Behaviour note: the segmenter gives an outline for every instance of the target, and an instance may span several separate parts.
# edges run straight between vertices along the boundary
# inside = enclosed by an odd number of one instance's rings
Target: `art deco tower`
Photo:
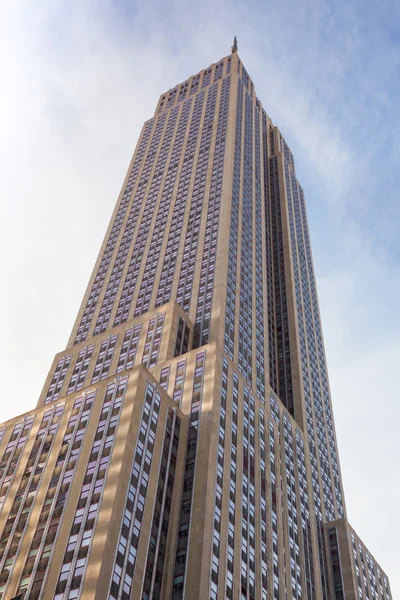
[[[250,78],[237,54],[236,41],[230,55],[160,96],[153,118],[145,122],[66,349],[56,355],[36,409],[0,425],[0,600],[29,600],[250,600],[391,599],[389,580],[347,522],[342,486],[303,190],[297,180],[293,156],[286,142],[261,105]]]

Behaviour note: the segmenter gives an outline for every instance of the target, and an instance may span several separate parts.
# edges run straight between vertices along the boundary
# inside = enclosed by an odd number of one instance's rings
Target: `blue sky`
[[[143,3],[81,0],[77,2],[15,0],[0,7],[0,64],[2,75],[1,111],[2,222],[0,274],[4,291],[0,301],[5,325],[1,356],[3,391],[0,421],[34,406],[53,356],[64,347],[74,319],[143,121],[151,116],[160,93],[229,53],[233,35],[238,35],[239,52],[267,112],[283,132],[295,156],[298,175],[306,194],[349,520],[391,577],[392,591],[400,597],[398,507],[400,503],[398,422],[400,415],[397,377],[400,361],[400,287],[398,173],[399,158],[399,40],[400,3],[386,1],[283,0],[279,3],[212,1],[190,4],[181,0]]]

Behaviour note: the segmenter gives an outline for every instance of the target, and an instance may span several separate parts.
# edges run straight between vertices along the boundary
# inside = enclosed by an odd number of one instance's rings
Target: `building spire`
[[[232,53],[236,53],[238,49],[237,43],[237,39],[235,35],[234,38],[234,40],[232,48],[231,47]]]

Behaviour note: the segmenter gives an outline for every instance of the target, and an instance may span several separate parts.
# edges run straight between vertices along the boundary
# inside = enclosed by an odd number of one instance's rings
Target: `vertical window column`
[[[47,491],[39,519],[30,547],[28,555],[20,581],[17,594],[23,594],[31,600],[39,600],[50,563],[56,537],[58,534],[71,485],[79,458],[82,444],[95,397],[95,392],[91,392],[85,396],[81,396],[75,400],[58,456]]]
[[[185,469],[178,530],[178,537],[176,549],[174,574],[171,600],[181,600],[184,596],[185,578],[191,521],[192,503],[194,484],[200,414],[205,366],[205,351],[196,355],[195,371],[191,404],[190,421],[185,462]]]
[[[67,391],[67,395],[76,391],[84,387],[86,377],[87,373],[93,353],[94,349],[94,345],[90,345],[85,347],[79,352],[74,369]]]
[[[9,576],[16,560],[37,493],[55,436],[58,430],[60,420],[64,410],[64,403],[47,410],[44,414],[17,491],[0,539],[0,598],[4,597]]]
[[[95,365],[94,372],[92,377],[91,384],[93,384],[100,380],[106,379],[108,377],[111,363],[113,356],[118,337],[118,334],[114,334],[102,342],[97,360]]]
[[[179,318],[177,333],[175,348],[174,357],[176,357],[186,353],[188,351],[188,347],[190,332],[190,330],[187,324],[183,319]]]
[[[117,552],[114,562],[112,577],[109,591],[107,596],[108,600],[130,600],[133,579],[145,506],[159,415],[161,397],[151,384],[147,385],[133,461],[123,516],[122,524],[117,545]]]
[[[243,107],[243,84],[239,79],[236,115],[235,148],[234,153],[233,185],[232,190],[231,212],[230,233],[228,265],[227,292],[226,312],[225,321],[225,350],[232,361],[234,356],[236,300],[238,243],[239,209],[241,177],[242,161],[241,157],[242,151],[242,129]]]
[[[234,576],[235,554],[236,503],[237,457],[238,431],[238,414],[239,408],[238,404],[239,392],[239,380],[238,375],[234,372],[233,377],[232,402],[231,440],[230,447],[230,468],[229,491],[228,539],[227,540],[227,547],[226,596],[227,600],[233,600],[234,594]]]
[[[267,481],[266,464],[267,458],[266,443],[265,418],[264,409],[260,408],[259,411],[259,445],[260,467],[260,546],[261,552],[260,561],[261,565],[260,574],[260,578],[261,600],[268,600],[268,572],[267,549]]]
[[[142,323],[126,330],[123,341],[116,371],[118,373],[126,369],[130,369],[134,366],[142,327]]]
[[[265,310],[264,306],[263,259],[262,218],[261,195],[261,162],[262,158],[261,154],[260,139],[261,132],[260,125],[260,112],[256,106],[255,113],[255,284],[256,294],[255,298],[256,308],[256,342],[255,346],[256,360],[256,388],[258,396],[265,401],[265,359],[264,350],[265,346],[264,317]]]
[[[194,268],[196,260],[201,219],[204,205],[204,196],[209,159],[209,152],[211,143],[218,88],[218,84],[214,84],[209,88],[208,93],[205,116],[203,125],[192,197],[187,228],[180,275],[178,284],[177,297],[177,301],[186,313],[189,313],[194,275]]]
[[[300,551],[299,544],[298,519],[296,488],[296,484],[294,456],[294,447],[293,436],[290,421],[284,413],[283,418],[284,448],[286,478],[286,497],[288,520],[288,532],[290,555],[290,569],[292,596],[294,600],[301,600],[302,596]]]
[[[241,547],[241,596],[243,600],[255,600],[255,585],[256,575],[255,552],[255,428],[255,406],[254,399],[245,388],[244,390],[243,397],[243,434],[242,441],[243,445],[242,482],[242,524]]]
[[[180,361],[177,365],[174,388],[173,393],[173,399],[176,404],[181,407],[183,391],[184,389],[185,376],[186,364],[186,360]]]
[[[157,363],[165,317],[165,313],[158,313],[157,316],[150,319],[146,337],[144,350],[142,360],[142,364],[148,368],[154,367]]]
[[[71,361],[72,355],[68,354],[70,355],[63,356],[58,362],[54,373],[47,393],[45,398],[44,403],[45,404],[49,403],[59,398],[60,392],[66,376],[67,371]]]
[[[218,583],[220,556],[221,517],[224,473],[225,443],[226,415],[228,378],[228,363],[226,359],[223,359],[221,386],[219,424],[217,464],[216,467],[217,471],[216,476],[214,513],[212,558],[211,565],[210,600],[217,600],[218,596]]]
[[[15,424],[10,438],[8,442],[0,462],[0,513],[3,507],[16,472],[21,456],[29,435],[35,417],[30,416]]]
[[[226,77],[222,82],[220,103],[216,135],[216,139],[207,214],[205,236],[201,269],[197,308],[194,331],[193,346],[195,348],[208,343],[215,268],[215,264],[219,224],[220,206],[222,186],[225,149],[230,90],[230,77]]]
[[[270,400],[271,414],[274,420],[270,419],[269,424],[269,459],[271,490],[271,518],[272,540],[272,559],[273,581],[273,596],[274,600],[280,600],[280,584],[279,579],[280,575],[279,566],[279,549],[278,526],[278,481],[279,481],[277,465],[277,445],[275,439],[275,427],[279,427],[279,411],[272,397]]]
[[[160,386],[166,391],[168,391],[168,385],[171,367],[170,365],[166,367],[165,367],[161,370],[160,377]]]
[[[97,519],[100,509],[102,497],[118,426],[121,410],[128,381],[128,378],[121,378],[118,382],[114,382],[108,385],[102,407],[83,483],[69,536],[67,540],[67,545],[56,588],[54,600],[72,600],[79,597],[82,586]]]
[[[158,485],[147,557],[147,561],[142,593],[142,600],[158,600],[160,595],[163,573],[169,523],[177,454],[179,438],[180,422],[175,410],[168,409],[166,428],[164,439],[163,450],[159,474]]]
[[[188,192],[193,169],[194,159],[202,113],[204,103],[205,93],[203,91],[197,95],[192,116],[180,177],[167,243],[157,295],[155,306],[157,307],[162,305],[170,300],[173,280],[182,230],[188,199]]]
[[[239,334],[239,354],[238,358],[239,370],[251,385],[253,381],[253,339],[252,335],[253,325],[253,226],[253,105],[250,96],[245,93],[244,151],[243,162],[242,219],[241,254],[240,287]]]

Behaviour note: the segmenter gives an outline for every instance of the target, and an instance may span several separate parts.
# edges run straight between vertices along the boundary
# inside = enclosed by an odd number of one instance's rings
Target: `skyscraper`
[[[297,180],[293,156],[286,142],[261,105],[252,82],[239,57],[235,41],[231,54],[160,96],[153,118],[145,122],[66,349],[55,356],[36,409],[0,425],[0,599],[51,599],[144,600],[391,599],[388,579],[347,521],[342,486],[303,190]]]

